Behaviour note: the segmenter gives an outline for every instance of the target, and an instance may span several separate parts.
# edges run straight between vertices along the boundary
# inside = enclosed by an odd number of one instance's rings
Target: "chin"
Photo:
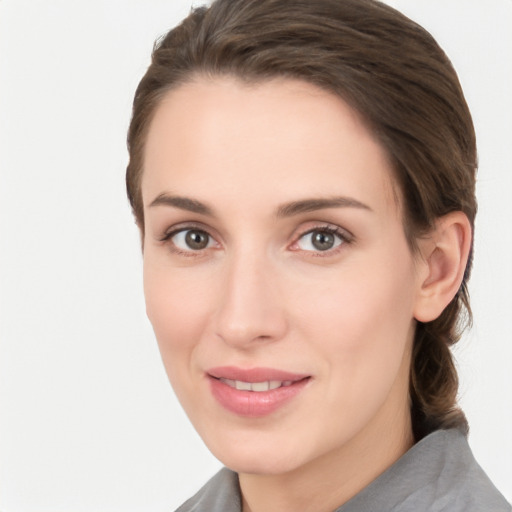
[[[238,473],[245,474],[272,475],[276,475],[288,473],[299,467],[301,463],[293,457],[288,457],[283,454],[273,454],[268,456],[262,457],[261,452],[249,454],[237,454],[229,455],[220,460],[225,466]]]
[[[288,446],[281,442],[280,443],[272,442],[262,443],[254,439],[242,440],[240,438],[235,441],[231,439],[219,442],[207,442],[208,447],[215,457],[221,461],[225,466],[238,473],[270,475],[281,474],[286,473],[295,469],[305,462],[301,460],[304,456],[305,452],[304,448]]]

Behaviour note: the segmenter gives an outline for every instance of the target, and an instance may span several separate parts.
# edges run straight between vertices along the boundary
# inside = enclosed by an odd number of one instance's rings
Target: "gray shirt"
[[[437,431],[427,436],[415,445],[394,464],[353,498],[339,508],[334,512],[511,512],[512,508],[491,482],[474,458],[464,435],[456,429]],[[241,512],[241,498],[237,474],[225,468],[218,473],[193,497],[176,510],[176,512]]]

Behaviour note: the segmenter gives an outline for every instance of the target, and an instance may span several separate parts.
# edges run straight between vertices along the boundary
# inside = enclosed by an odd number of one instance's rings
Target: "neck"
[[[352,498],[400,458],[414,443],[409,408],[405,407],[397,416],[397,411],[381,411],[373,421],[347,443],[338,449],[321,456],[301,467],[284,474],[269,475],[243,474],[239,475],[243,501],[243,512],[286,512],[300,510],[304,512],[331,512]]]

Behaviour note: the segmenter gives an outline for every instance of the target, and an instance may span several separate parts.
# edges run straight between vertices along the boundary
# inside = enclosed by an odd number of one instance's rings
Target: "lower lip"
[[[310,379],[306,378],[295,382],[288,386],[283,386],[279,388],[262,392],[244,391],[235,389],[216,378],[210,377],[211,390],[214,397],[225,409],[237,415],[247,417],[260,417],[268,415],[276,411],[300,393],[308,383]]]

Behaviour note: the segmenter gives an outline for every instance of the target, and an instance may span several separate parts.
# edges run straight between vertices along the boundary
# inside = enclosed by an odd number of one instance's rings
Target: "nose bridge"
[[[286,319],[283,303],[276,280],[275,266],[271,258],[261,250],[255,250],[248,247],[235,250],[226,258],[219,300],[216,315],[216,334],[222,338],[226,343],[242,347],[250,345],[256,341],[273,341],[282,337],[286,330]]]

